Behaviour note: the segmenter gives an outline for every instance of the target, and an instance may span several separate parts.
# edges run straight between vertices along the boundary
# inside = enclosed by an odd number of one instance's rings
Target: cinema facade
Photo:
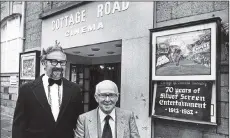
[[[210,2],[71,2],[59,5],[58,2],[37,2],[42,4],[40,12],[32,14],[33,8],[40,7],[34,2],[27,3],[25,22],[25,27],[30,25],[29,17],[34,18],[32,22],[36,20],[42,23],[36,39],[40,40],[38,44],[33,43],[32,36],[28,37],[25,35],[26,38],[23,52],[21,52],[19,60],[23,62],[22,58],[33,56],[38,59],[41,51],[51,45],[60,44],[67,55],[67,68],[64,74],[67,79],[81,86],[84,108],[85,113],[97,107],[97,103],[94,99],[95,85],[102,80],[109,79],[113,81],[118,85],[120,96],[117,106],[134,112],[138,129],[142,138],[173,138],[184,137],[188,138],[193,137],[200,138],[207,137],[224,138],[229,136],[228,127],[229,122],[228,111],[228,98],[226,98],[228,85],[228,80],[225,76],[229,74],[227,70],[229,65],[225,61],[223,49],[229,42],[222,39],[217,41],[221,42],[222,51],[216,54],[221,56],[221,64],[217,66],[222,68],[217,76],[218,80],[221,84],[217,86],[214,105],[215,105],[215,117],[210,117],[215,123],[202,123],[194,121],[173,119],[170,117],[163,117],[155,116],[153,112],[154,109],[161,111],[161,107],[154,104],[158,99],[163,106],[172,104],[166,100],[163,102],[162,98],[169,98],[170,94],[159,95],[160,101],[154,93],[152,78],[152,53],[151,46],[154,47],[158,45],[153,45],[152,29],[172,26],[180,24],[192,23],[206,20],[211,21],[216,17],[214,20],[228,27],[228,3]],[[203,102],[207,99],[206,95],[185,95],[191,90],[188,86],[183,98],[198,99]],[[211,44],[191,47],[191,51],[201,52],[211,48]],[[37,59],[34,78],[45,72]],[[19,85],[32,79],[33,77],[29,78],[19,76]],[[164,55],[164,60],[158,62],[161,66],[169,62]],[[199,61],[201,56],[197,55],[190,59]],[[206,107],[205,103],[201,104],[197,102],[197,104],[202,109]],[[165,55],[169,50],[164,48],[161,54]],[[224,27],[225,32],[228,32],[228,28]],[[210,67],[211,63],[203,65]],[[204,90],[197,89],[198,93],[200,91],[204,92]],[[171,99],[179,96],[173,95]],[[30,31],[25,30],[26,35]],[[170,111],[176,112],[175,108]],[[199,10],[205,6],[204,10]],[[221,35],[226,34],[221,31]],[[52,3],[57,5],[48,5]],[[178,104],[177,101],[172,103]],[[209,103],[213,104],[213,100]]]
[[[91,110],[97,107],[97,104],[94,99],[95,85],[100,81],[107,79],[113,80],[118,85],[120,93],[120,98],[117,105],[125,109],[132,110],[135,114],[140,131],[142,137],[151,137],[151,119],[149,116],[149,73],[149,31],[153,26],[153,2],[82,2],[72,8],[67,8],[57,13],[43,13],[39,15],[42,20],[41,49],[46,48],[51,45],[54,45],[56,40],[64,48],[67,55],[68,62],[67,69],[65,73],[65,77],[70,80],[79,84],[82,88],[84,108],[85,112]],[[40,67],[40,73],[42,74],[44,68]]]

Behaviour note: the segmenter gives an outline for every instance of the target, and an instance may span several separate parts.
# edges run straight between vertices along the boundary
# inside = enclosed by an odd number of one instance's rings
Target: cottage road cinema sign
[[[90,24],[85,24],[81,26],[76,27],[76,25],[80,25],[87,22],[87,10],[83,9],[67,15],[64,15],[61,17],[57,19],[52,20],[52,31],[57,31],[61,29],[67,29],[65,32],[65,37],[75,36],[76,35],[99,30],[104,28],[104,23],[102,22],[97,22]],[[105,2],[107,3],[99,4],[97,5],[97,9],[95,9],[95,15],[97,18],[101,18],[108,15],[114,14],[125,11],[129,8],[129,2]]]

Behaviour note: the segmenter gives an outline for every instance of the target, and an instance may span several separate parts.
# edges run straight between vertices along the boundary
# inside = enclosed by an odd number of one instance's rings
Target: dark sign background
[[[158,81],[157,84],[155,102],[155,115],[159,115],[163,116],[172,117],[180,119],[185,119],[197,121],[206,121],[210,122],[211,97],[212,91],[212,82],[210,81]],[[183,106],[176,104],[175,106],[175,102],[185,103],[189,103],[190,104],[195,103],[200,105],[200,108],[196,107],[193,107]],[[174,106],[173,104],[167,104],[167,101],[174,102]],[[162,103],[166,103],[166,105],[164,104]]]

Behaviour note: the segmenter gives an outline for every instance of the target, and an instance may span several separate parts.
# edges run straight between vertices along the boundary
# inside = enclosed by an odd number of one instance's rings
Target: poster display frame
[[[41,52],[37,50],[33,50],[35,51],[31,51],[20,53],[19,56],[19,86],[20,86],[25,83],[35,80],[40,74],[40,54]]]
[[[150,89],[149,93],[150,99],[149,105],[150,109],[149,113],[153,118],[157,118],[187,122],[202,124],[213,125],[217,125],[217,102],[218,96],[217,92],[220,84],[219,80],[220,72],[219,68],[220,64],[220,47],[219,49],[220,41],[220,25],[221,19],[218,17],[213,18],[195,21],[157,28],[150,29],[150,71],[149,83],[150,83],[149,89]],[[156,103],[156,96],[158,85],[156,83],[160,81],[175,81],[180,82],[187,81],[191,82],[198,81],[202,81],[206,82],[211,81],[212,83],[212,87],[210,91],[211,95],[210,112],[210,121],[193,120],[189,119],[175,117],[168,115],[156,114],[155,109]],[[164,67],[164,69],[160,71],[155,71],[160,68],[155,68],[161,64],[157,64],[157,57],[160,57],[161,51],[159,52],[158,48],[161,50],[163,50],[159,48],[171,47],[170,42],[172,42],[172,45],[176,47],[175,49],[180,49],[180,55],[182,55],[184,49],[181,47],[176,46],[177,40],[181,41],[189,40],[184,43],[187,47],[192,45],[189,53],[189,57],[192,57],[198,52],[193,49],[198,49],[201,54],[206,53],[210,53],[204,56],[209,57],[209,65],[202,64],[204,66],[210,68],[205,71],[201,73],[198,71],[193,74],[189,74],[185,72],[180,73],[176,73],[172,71],[166,72],[167,69],[178,66],[175,62],[174,63],[170,61],[168,67],[164,65],[159,67]],[[204,51],[200,52],[201,47],[203,48],[202,44],[208,41],[210,45],[209,45],[205,52]],[[200,64],[194,61],[195,58],[191,58],[189,65],[197,65],[194,63]],[[195,36],[190,41],[187,36],[191,36]],[[162,46],[158,46],[164,42],[169,43]],[[188,59],[185,55],[182,59]],[[183,66],[183,62],[179,64],[179,66]],[[162,56],[168,57],[166,54]],[[175,53],[175,60],[177,55]],[[177,43],[181,45],[181,42]],[[196,44],[199,46],[196,48]],[[166,50],[164,52],[168,54]],[[175,50],[174,51],[172,55],[174,55]]]
[[[214,18],[210,18],[212,19],[192,22],[170,26],[163,27],[159,28],[150,29],[150,43],[151,59],[152,69],[151,67],[152,75],[152,80],[216,80],[216,66],[217,58],[216,60],[217,52],[217,36],[218,26]],[[178,68],[179,65],[182,68]]]

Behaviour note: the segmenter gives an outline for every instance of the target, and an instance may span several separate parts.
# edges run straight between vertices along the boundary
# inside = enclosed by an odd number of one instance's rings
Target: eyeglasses
[[[47,60],[52,64],[50,65],[57,66],[57,65],[59,62],[61,66],[65,66],[67,62],[66,60],[59,61],[55,59],[44,59]]]
[[[98,94],[99,97],[103,99],[106,99],[108,97],[111,99],[113,99],[117,97],[118,97],[119,94],[113,93],[108,94],[104,93],[102,93]]]

